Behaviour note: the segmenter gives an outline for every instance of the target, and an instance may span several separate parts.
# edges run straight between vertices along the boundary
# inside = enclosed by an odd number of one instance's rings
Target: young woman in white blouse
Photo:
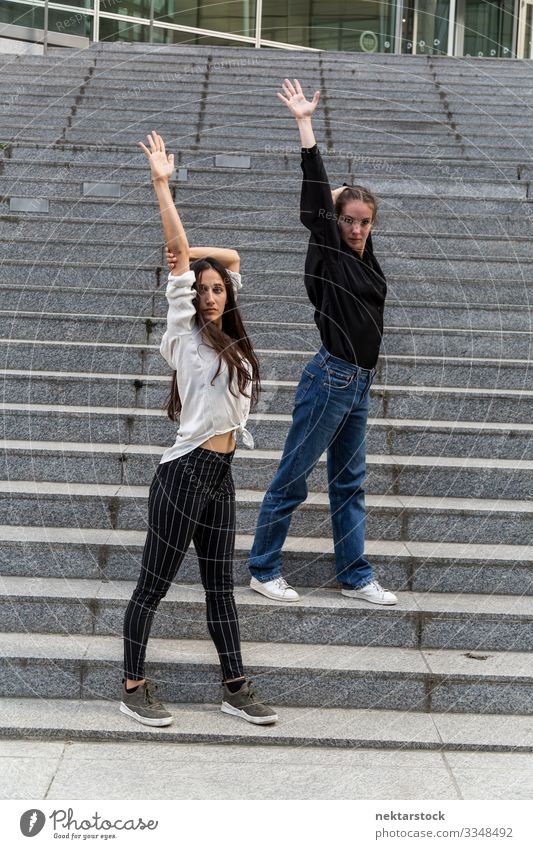
[[[208,628],[218,653],[223,677],[222,710],[256,724],[270,724],[278,719],[274,710],[259,701],[243,671],[237,613],[233,595],[233,562],[235,538],[235,493],[231,471],[236,434],[242,434],[246,445],[253,448],[253,442],[245,427],[250,405],[259,391],[259,367],[236,305],[237,289],[241,287],[238,252],[213,248],[190,248],[167,182],[174,170],[173,156],[166,154],[163,139],[154,131],[148,136],[149,148],[140,143],[148,160],[159,205],[167,249],[173,252],[175,261],[166,290],[168,305],[167,326],[159,351],[174,371],[171,395],[166,409],[171,419],[181,418],[176,443],[164,452],[149,491],[149,524],[140,576],[124,617],[124,675],[120,710],[143,724],[154,726],[170,725],[172,716],[155,696],[156,685],[143,677],[147,641],[156,608],[168,590],[192,541],[196,548],[206,599]]]

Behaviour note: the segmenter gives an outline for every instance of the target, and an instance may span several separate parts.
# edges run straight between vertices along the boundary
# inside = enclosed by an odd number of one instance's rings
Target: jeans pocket
[[[338,370],[327,368],[324,375],[323,382],[323,387],[330,389],[346,389],[353,383],[353,373],[348,373]]]

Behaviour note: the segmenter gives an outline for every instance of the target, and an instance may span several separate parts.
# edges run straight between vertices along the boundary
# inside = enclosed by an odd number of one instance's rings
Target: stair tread
[[[372,385],[372,392],[404,395],[408,393],[415,395],[439,396],[450,394],[464,397],[511,398],[533,398],[533,390],[483,387],[458,387],[445,385],[433,386],[422,386],[414,384],[387,384],[374,381]],[[146,384],[155,383],[160,383],[166,386],[169,380],[169,375],[148,374],[87,371],[77,372],[69,369],[64,371],[50,370],[2,369],[3,377],[26,377],[30,380],[47,379],[105,381],[141,381]],[[296,388],[298,380],[265,379],[261,381],[262,387],[273,388]]]
[[[318,708],[279,708],[277,724],[260,728],[221,713],[219,704],[164,703],[174,717],[173,724],[164,728],[151,728],[132,721],[118,710],[119,688],[109,700],[86,700],[18,698],[0,698],[0,737],[27,736],[112,739],[145,739],[181,742],[240,742],[264,744],[361,747],[398,748],[469,749],[527,751],[533,750],[533,722],[531,717],[518,715],[463,714],[410,712],[386,710],[324,707]]]
[[[448,543],[438,542],[419,542],[413,541],[403,542],[366,539],[366,550],[369,555],[380,555],[403,558],[417,557],[430,560],[446,560],[452,558],[457,561],[494,561],[514,563],[518,561],[533,561],[533,545]],[[0,541],[29,542],[37,542],[115,546],[121,549],[128,546],[143,546],[146,536],[145,531],[115,530],[94,528],[0,525]],[[333,554],[333,543],[330,537],[301,537],[289,535],[284,546],[284,550],[294,552],[306,552],[316,554]],[[236,551],[249,552],[253,539],[252,535],[236,534]]]
[[[387,616],[398,614],[447,614],[458,619],[474,616],[501,617],[533,619],[533,596],[481,595],[464,593],[398,592],[398,605],[388,609],[366,602],[357,602],[344,596],[336,589],[298,588],[302,598],[298,604],[281,606],[246,587],[235,587],[235,598],[240,610],[270,608],[276,615],[280,610],[299,617],[304,610],[319,609],[325,611],[350,610],[359,613]],[[107,581],[79,578],[65,578],[0,576],[0,595],[9,599],[76,600],[128,601],[137,582],[126,580]],[[165,597],[165,601],[204,605],[205,601],[205,592],[200,584],[173,584]]]
[[[369,426],[395,427],[421,429],[425,431],[435,429],[456,431],[481,432],[485,431],[506,433],[510,432],[525,433],[533,432],[533,424],[524,423],[453,421],[425,419],[395,418],[375,418],[369,417],[368,422]],[[164,410],[135,407],[115,407],[92,405],[57,405],[30,403],[0,402],[0,411],[28,411],[45,413],[50,412],[93,415],[100,414],[109,415],[115,417],[120,414],[129,416],[150,417],[164,417]],[[291,415],[286,414],[252,413],[249,418],[250,422],[258,421],[285,422],[291,421]]]
[[[282,669],[313,669],[327,672],[344,670],[369,676],[444,676],[451,679],[480,680],[503,679],[530,685],[533,681],[530,652],[475,652],[487,657],[484,661],[470,657],[473,652],[451,649],[431,649],[303,644],[242,642],[243,658],[246,666]],[[0,633],[0,651],[4,658],[31,658],[44,660],[65,659],[87,663],[100,662],[121,665],[123,661],[123,641],[117,636],[78,635],[74,634],[8,633]],[[218,659],[211,640],[188,640],[151,637],[149,659],[151,663],[206,665],[218,666]]]
[[[34,455],[38,452],[68,454],[87,453],[93,455],[119,454],[123,456],[130,455],[143,455],[159,457],[165,449],[165,446],[142,444],[112,443],[24,440],[0,440],[0,446],[5,452],[14,451],[28,451]],[[464,469],[468,468],[520,470],[533,470],[533,460],[498,458],[455,457],[441,455],[435,456],[388,454],[378,454],[368,453],[366,457],[367,464],[378,464],[382,466],[389,466],[443,468],[453,468]],[[252,449],[237,448],[235,457],[258,461],[281,460],[282,450]],[[326,462],[326,456],[324,453],[318,462]]]
[[[443,511],[453,510],[476,511],[492,513],[512,511],[516,513],[533,513],[533,501],[515,499],[492,499],[398,495],[367,495],[366,500],[367,507],[398,509],[404,508],[409,509]],[[0,480],[0,492],[13,494],[68,495],[109,497],[114,496],[129,498],[143,498],[147,496],[149,487],[125,484],[94,484],[28,480],[24,481]],[[265,492],[261,490],[236,489],[236,503],[260,504],[264,497]],[[299,509],[316,508],[329,508],[329,498],[325,492],[309,492],[308,498]]]

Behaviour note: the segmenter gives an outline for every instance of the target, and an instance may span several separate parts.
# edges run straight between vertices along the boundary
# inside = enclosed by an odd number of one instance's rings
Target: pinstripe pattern
[[[192,541],[197,552],[202,583],[205,589],[208,628],[218,653],[225,681],[243,675],[238,618],[233,595],[233,563],[235,540],[235,493],[231,469],[232,454],[224,454],[197,447],[184,456],[160,464],[151,485],[149,495],[149,528],[144,548],[141,573],[125,614],[124,625],[124,677],[131,680],[143,679],[146,647],[154,615],[160,601],[166,594]]]

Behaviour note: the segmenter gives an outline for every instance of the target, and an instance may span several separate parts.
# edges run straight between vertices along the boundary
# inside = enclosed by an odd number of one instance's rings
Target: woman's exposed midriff
[[[235,450],[236,445],[232,430],[223,434],[217,434],[211,437],[199,446],[200,447],[205,449],[223,453],[229,453]]]

